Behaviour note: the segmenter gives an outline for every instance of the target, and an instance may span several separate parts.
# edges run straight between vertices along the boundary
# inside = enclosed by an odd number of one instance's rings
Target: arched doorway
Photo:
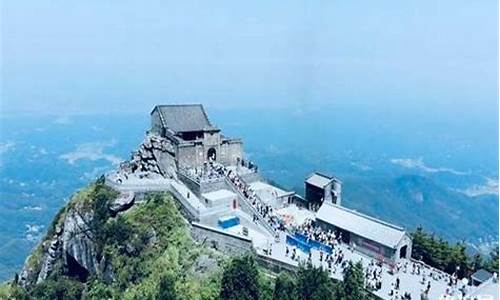
[[[216,161],[216,150],[213,148],[209,148],[209,150],[207,152],[207,160],[210,161]]]
[[[408,246],[406,245],[400,248],[399,258],[406,258],[407,254],[407,252]]]

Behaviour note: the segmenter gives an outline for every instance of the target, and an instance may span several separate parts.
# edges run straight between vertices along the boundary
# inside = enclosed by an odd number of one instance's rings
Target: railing
[[[224,176],[225,175],[221,175],[211,178],[207,178],[202,175],[203,176],[197,176],[193,174],[188,170],[183,168],[179,168],[178,171],[178,173],[186,177],[194,182],[199,185],[201,184],[199,183],[208,183],[215,182],[221,180]]]
[[[233,189],[239,196],[242,200],[242,206],[244,205],[246,209],[250,210],[254,215],[262,226],[269,232],[274,235],[276,234],[276,231],[253,206],[246,197],[232,181],[226,176],[225,177],[226,181]]]
[[[439,274],[442,276],[451,276],[451,275],[442,270],[436,268],[429,265],[422,261],[411,257],[409,260],[410,261],[414,263],[420,264],[421,265],[428,269],[429,269],[434,272]]]
[[[113,180],[106,177],[105,180],[105,184],[110,187],[120,191],[148,192],[159,191],[168,191],[170,188],[170,184],[169,180],[165,179],[160,182],[151,181],[139,182],[135,183],[125,182],[120,184]]]

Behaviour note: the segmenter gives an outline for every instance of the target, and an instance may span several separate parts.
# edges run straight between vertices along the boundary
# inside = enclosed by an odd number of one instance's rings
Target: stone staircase
[[[240,203],[242,210],[257,217],[257,223],[264,228],[273,236],[275,236],[277,232],[276,231],[253,206],[251,202],[245,196],[231,180],[226,174],[225,179],[228,186],[231,187],[232,191],[236,193],[241,201]],[[237,176],[241,182],[245,183],[238,174]],[[257,201],[263,202],[257,196]]]

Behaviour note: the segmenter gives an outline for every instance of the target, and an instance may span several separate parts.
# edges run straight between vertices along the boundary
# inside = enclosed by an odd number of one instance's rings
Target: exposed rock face
[[[54,229],[52,236],[41,244],[39,249],[34,252],[37,257],[28,258],[19,276],[19,285],[24,288],[28,288],[40,283],[47,279],[56,266],[64,266],[67,273],[72,276],[78,277],[84,281],[88,276],[96,275],[108,282],[114,281],[113,269],[107,258],[99,256],[97,251],[98,243],[95,239],[95,233],[93,232],[92,223],[94,216],[94,211],[80,203],[69,207]],[[117,212],[126,210],[134,204],[134,194],[125,193],[115,201],[111,202],[110,206]]]
[[[113,215],[115,215],[119,212],[124,211],[131,207],[134,203],[135,197],[135,193],[131,191],[127,192],[122,192],[119,197],[110,203],[109,208]]]
[[[162,137],[152,134],[147,134],[144,140],[137,151],[132,152],[131,158],[127,161],[121,163],[119,168],[115,173],[108,175],[107,179],[119,185],[131,178],[135,177],[140,179],[147,178],[155,178],[159,177],[170,178],[177,178],[177,169],[175,161],[175,152],[174,147],[170,141]]]
[[[67,214],[64,223],[64,231],[62,235],[63,257],[65,264],[70,266],[76,262],[79,266],[87,271],[91,275],[97,274],[99,267],[99,262],[97,258],[97,253],[94,239],[94,235],[90,227],[93,217],[93,212],[82,212],[77,209],[72,209]]]
[[[173,157],[174,153],[174,149],[170,142],[166,139],[152,134],[148,134],[139,148],[139,150],[133,153],[130,161],[124,164],[121,169],[130,173],[148,172],[149,173],[161,174],[165,177],[169,177],[175,174],[175,163]]]
[[[40,268],[41,269],[37,270],[36,266],[30,263],[30,258],[28,258],[24,265],[19,277],[19,285],[24,288],[26,288],[34,284],[37,284],[41,282],[46,279],[53,269],[54,266],[61,257],[62,249],[62,234],[63,230],[60,226],[56,226],[55,233],[52,238],[44,242],[41,246],[43,250],[43,258],[40,264]]]
[[[61,257],[62,245],[62,236],[61,238],[62,231],[61,227],[57,226],[56,233],[50,241],[48,249],[39,274],[36,283],[39,283],[46,279],[52,270],[55,263]]]
[[[213,258],[212,258],[207,255],[202,255],[196,260],[195,265],[195,271],[199,273],[205,273],[213,269],[218,265],[217,261]]]

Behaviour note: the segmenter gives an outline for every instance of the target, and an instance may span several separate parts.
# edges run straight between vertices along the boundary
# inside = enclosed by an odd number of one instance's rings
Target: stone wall
[[[169,179],[153,180],[145,180],[141,182],[137,183],[130,183],[126,182],[122,184],[118,184],[114,181],[106,177],[105,180],[106,185],[116,190],[124,192],[128,191],[132,191],[138,193],[155,192],[159,192],[170,191],[171,187],[170,185],[171,181]]]
[[[228,165],[235,165],[237,162],[237,158],[242,158],[243,156],[243,149],[242,142],[239,140],[225,140],[221,143],[220,148],[220,154],[218,154],[218,160],[222,163]]]
[[[189,177],[185,175],[178,171],[177,175],[180,180],[194,193],[201,198],[201,194],[215,191],[223,189],[232,190],[223,177],[221,178],[212,179],[209,181],[202,181],[200,184]]]
[[[286,262],[281,261],[265,255],[259,254],[256,258],[257,263],[263,267],[276,273],[279,273],[283,271],[293,272],[294,273],[298,271],[299,267]]]
[[[199,242],[207,245],[223,252],[229,255],[243,255],[253,251],[252,242],[250,238],[232,234],[212,227],[206,226],[192,221],[191,233],[194,239]]]
[[[171,187],[171,192],[176,199],[180,204],[181,212],[185,218],[189,220],[190,221],[199,221],[200,212],[197,207],[193,207],[188,199],[186,199],[186,195],[181,194],[176,188],[174,184]]]
[[[220,138],[218,133],[214,133],[212,137],[207,133],[205,133],[205,139],[191,142],[185,142],[178,145],[175,153],[178,165],[185,168],[200,166],[208,159],[208,152],[211,147],[216,150],[216,161],[226,165],[236,165],[237,159],[243,157],[242,148],[242,142],[239,140],[225,140],[220,143]]]
[[[220,177],[222,178],[213,179],[209,181],[200,183],[200,188],[199,190],[201,194],[206,193],[207,193],[223,189],[230,190],[232,190],[230,186],[227,183],[224,177]]]
[[[199,184],[195,181],[187,176],[179,172],[177,174],[179,180],[181,180],[195,195],[200,196],[201,196],[200,188],[200,184]]]
[[[194,167],[202,164],[204,160],[203,159],[203,149],[199,146],[193,145],[195,144],[191,145],[187,144],[189,145],[180,145],[177,150],[177,153],[178,165],[182,167]],[[201,156],[200,154],[201,151]]]
[[[292,200],[291,200],[293,204],[297,205],[299,207],[307,208],[308,206],[308,202],[301,196],[297,194],[296,194],[292,196]]]
[[[219,150],[218,147],[220,145],[221,139],[220,133],[217,131],[206,131],[205,133],[204,131],[203,139],[204,139],[203,143],[206,147],[206,149],[204,150],[208,151],[208,148],[213,147],[217,149],[215,150]]]

